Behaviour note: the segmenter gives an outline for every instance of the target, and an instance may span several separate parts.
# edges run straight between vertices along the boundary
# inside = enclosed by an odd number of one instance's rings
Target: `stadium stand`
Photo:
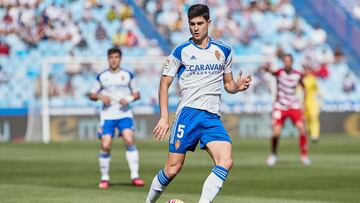
[[[146,29],[137,23],[134,8],[123,2],[135,2],[131,1],[69,1],[43,0],[16,1],[6,0],[1,2],[0,9],[0,62],[1,66],[0,77],[9,79],[0,79],[0,93],[1,99],[0,108],[13,107],[25,107],[39,98],[41,85],[39,80],[42,60],[48,56],[103,56],[107,49],[114,45],[122,47],[125,56],[163,55],[168,53],[163,52],[156,39],[150,39],[146,37]],[[212,15],[212,24],[211,35],[216,39],[226,41],[233,49],[234,55],[247,55],[258,54],[278,56],[285,52],[293,54],[296,68],[301,69],[304,64],[312,66],[319,78],[320,86],[323,92],[332,92],[332,94],[323,94],[323,102],[327,108],[323,110],[335,111],[340,108],[350,108],[354,105],[360,106],[360,80],[350,69],[341,48],[333,49],[326,43],[327,33],[317,25],[311,25],[298,15],[290,1],[285,0],[265,1],[244,0],[244,1],[222,0],[218,1],[208,1]],[[188,35],[186,10],[195,0],[173,1],[137,0],[139,8],[143,8],[150,20],[171,46],[182,42]],[[92,67],[82,67],[81,75],[68,72],[63,64],[57,64],[51,70],[50,87],[51,105],[58,106],[80,106],[93,105],[85,95],[96,74]],[[247,95],[245,101],[240,101],[245,96],[233,97],[226,95],[223,99],[224,103],[229,106],[237,105],[242,106],[249,102],[256,105],[269,105],[272,97],[265,78],[259,69],[264,64],[256,64],[248,68],[249,72],[255,75],[255,85]],[[145,71],[133,67],[141,79],[141,85],[150,91],[144,91],[144,95],[138,104],[153,106],[157,103],[156,92],[158,82],[140,74],[150,74],[159,75],[161,67]],[[276,67],[282,65],[278,59]],[[345,4],[352,1],[339,1]]]

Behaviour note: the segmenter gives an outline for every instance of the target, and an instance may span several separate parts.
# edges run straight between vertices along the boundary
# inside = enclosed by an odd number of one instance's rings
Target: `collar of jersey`
[[[202,48],[197,45],[193,42],[192,38],[189,39],[189,42],[199,49],[202,50],[204,50],[210,48],[210,47],[212,43],[212,39],[213,38],[209,37],[209,41],[207,47],[206,48]]]
[[[117,73],[121,71],[122,69],[120,66],[119,68],[116,72],[112,72],[110,66],[108,69],[108,72],[113,73]]]

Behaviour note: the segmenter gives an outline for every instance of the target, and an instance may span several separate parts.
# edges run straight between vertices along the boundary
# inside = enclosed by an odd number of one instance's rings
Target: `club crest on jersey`
[[[220,61],[220,56],[221,56],[220,52],[217,50],[215,51],[215,55],[218,61],[219,59]]]
[[[121,76],[121,81],[124,81],[125,80],[125,76]]]
[[[179,147],[181,146],[181,144],[180,140],[176,140],[175,146],[176,150],[180,148]]]

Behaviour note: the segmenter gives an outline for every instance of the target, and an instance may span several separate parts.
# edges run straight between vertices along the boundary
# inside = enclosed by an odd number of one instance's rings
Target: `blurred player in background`
[[[317,142],[319,140],[320,132],[320,127],[319,114],[320,112],[318,98],[320,94],[319,89],[317,84],[317,80],[310,66],[308,65],[304,65],[304,76],[303,80],[304,86],[304,105],[306,124],[307,129],[313,142]]]
[[[199,141],[201,149],[206,149],[213,160],[215,165],[204,183],[199,203],[207,203],[212,202],[222,186],[232,165],[232,146],[230,138],[225,129],[220,119],[220,99],[222,82],[224,84],[225,90],[232,94],[245,90],[250,86],[251,76],[243,77],[240,71],[236,81],[233,80],[232,72],[231,68],[232,64],[232,58],[231,49],[226,45],[211,39],[208,35],[208,30],[210,23],[210,17],[209,8],[205,5],[197,4],[190,7],[188,11],[188,21],[192,38],[175,48],[168,58],[164,66],[159,89],[160,113],[160,118],[154,130],[155,137],[160,140],[164,140],[169,127],[168,108],[168,90],[175,76],[179,77],[180,98],[175,118],[169,140],[169,153],[165,168],[159,171],[153,180],[147,197],[145,202],[156,202],[166,187],[175,177],[180,172],[185,160],[185,155],[187,151],[194,151]]]
[[[285,54],[282,58],[285,67],[275,71],[270,69],[270,66],[266,66],[264,70],[271,73],[272,75],[276,77],[277,83],[277,87],[276,98],[273,104],[272,121],[272,131],[273,131],[271,139],[271,153],[267,159],[267,164],[271,166],[275,165],[277,161],[277,154],[278,142],[281,132],[283,126],[286,119],[289,118],[291,119],[293,124],[295,125],[299,132],[299,142],[301,154],[301,160],[304,165],[309,165],[312,163],[308,157],[308,151],[307,138],[304,121],[301,102],[296,93],[296,89],[300,84],[302,87],[302,79],[303,75],[299,72],[292,69],[293,59],[290,54]]]
[[[97,79],[91,90],[89,98],[93,100],[99,100],[103,103],[103,107],[100,116],[101,125],[100,132],[98,135],[101,140],[101,149],[99,155],[99,160],[101,176],[101,180],[99,184],[99,188],[104,189],[108,188],[110,178],[109,173],[111,156],[112,140],[115,135],[115,129],[119,130],[119,135],[123,138],[126,149],[126,159],[127,159],[131,174],[130,175],[133,185],[138,186],[144,186],[144,181],[139,178],[139,156],[138,151],[134,142],[134,132],[133,115],[129,105],[132,102],[140,98],[140,94],[136,84],[134,75],[130,72],[120,67],[122,53],[120,49],[116,48],[110,48],[107,52],[109,67],[108,69],[98,74]]]

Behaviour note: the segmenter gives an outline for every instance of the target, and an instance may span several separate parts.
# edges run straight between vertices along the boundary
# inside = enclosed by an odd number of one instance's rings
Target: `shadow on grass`
[[[128,182],[110,182],[109,185],[111,187],[134,187],[136,186],[132,185],[132,183]]]

